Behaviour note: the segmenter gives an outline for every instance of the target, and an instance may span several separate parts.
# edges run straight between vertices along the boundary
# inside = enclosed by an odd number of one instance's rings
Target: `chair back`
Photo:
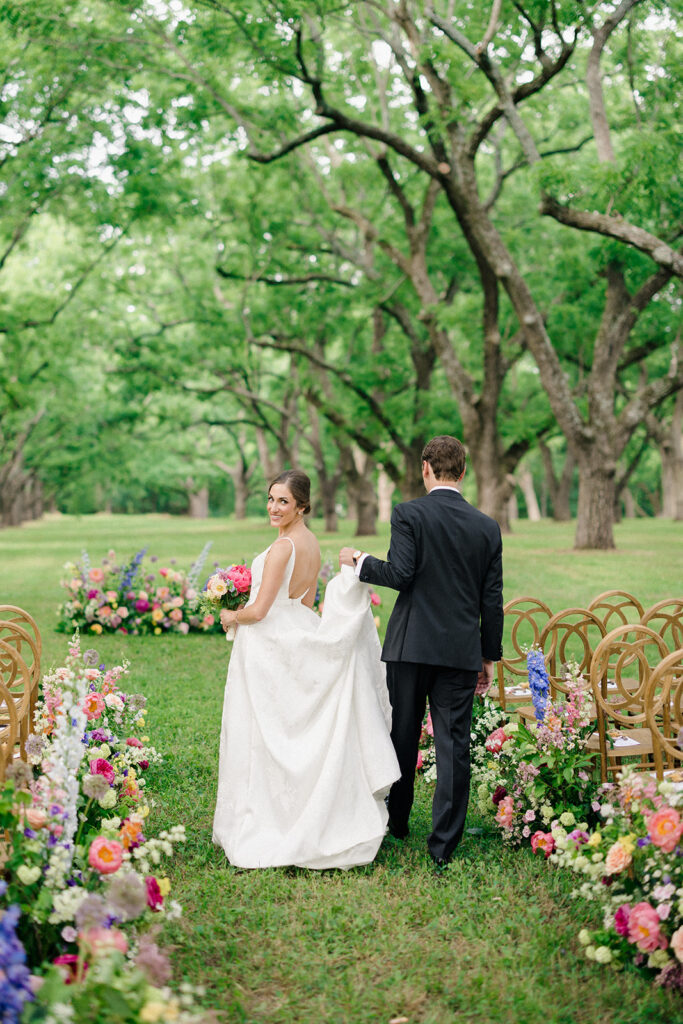
[[[657,631],[665,639],[669,651],[675,651],[683,646],[683,598],[672,599],[668,598],[657,603],[645,611],[641,617],[641,623]]]
[[[598,723],[610,721],[625,729],[641,726],[646,722],[645,700],[648,684],[655,668],[669,652],[663,639],[656,631],[645,625],[632,623],[620,626],[610,631],[596,648],[591,662],[590,673],[591,685],[598,715]]]
[[[5,730],[6,727],[13,728],[14,717],[10,709],[11,703],[19,730],[19,754],[25,759],[25,741],[29,732],[32,689],[32,678],[28,667],[14,646],[0,638],[0,683],[5,694],[5,703],[0,705],[0,730]]]
[[[657,778],[662,779],[665,768],[674,768],[678,761],[683,761],[683,647],[668,654],[654,669],[648,682],[645,699],[646,721],[652,734],[654,759]]]
[[[582,675],[588,680],[594,650],[605,636],[606,630],[602,620],[598,614],[585,608],[571,607],[558,612],[549,619],[540,635],[540,647],[543,652],[549,679],[552,698],[556,700],[558,693],[568,694],[568,687],[565,681],[566,673],[565,666],[571,661],[577,664]]]
[[[14,697],[4,684],[0,681],[0,783],[4,781],[7,766],[12,761],[19,734],[19,722]]]
[[[504,606],[504,616],[512,620],[510,642],[506,642],[503,656],[497,664],[497,671],[500,705],[505,708],[507,699],[505,688],[506,681],[513,684],[518,683],[526,689],[528,681],[528,674],[526,652],[530,647],[539,645],[541,633],[546,623],[552,614],[551,609],[542,601],[533,597],[525,596],[508,601]],[[524,699],[530,699],[528,695]]]
[[[644,610],[642,604],[629,592],[618,590],[607,590],[596,597],[588,604],[588,610],[592,611],[600,617],[607,631],[621,624],[640,621]]]

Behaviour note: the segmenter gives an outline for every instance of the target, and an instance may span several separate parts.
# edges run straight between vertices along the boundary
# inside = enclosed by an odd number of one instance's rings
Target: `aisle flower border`
[[[8,771],[8,778],[0,792],[0,829],[7,831],[0,885],[0,1016],[10,1022],[78,1021],[79,1007],[91,1010],[99,998],[119,1008],[121,1022],[174,1020],[181,1024],[198,1024],[212,1015],[195,1011],[194,998],[200,991],[183,984],[176,993],[169,986],[171,971],[167,956],[156,944],[159,920],[177,918],[182,908],[169,897],[170,883],[159,867],[185,839],[185,828],[179,824],[154,836],[148,826],[153,801],[147,796],[144,775],[150,765],[162,759],[145,734],[145,699],[120,688],[129,667],[127,663],[107,670],[94,651],[81,651],[78,634],[71,641],[65,665],[44,677],[42,697],[35,712],[35,731],[26,743],[30,765],[17,761]]]

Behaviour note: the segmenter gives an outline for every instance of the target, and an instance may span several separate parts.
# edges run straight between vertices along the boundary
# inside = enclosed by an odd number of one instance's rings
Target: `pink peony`
[[[134,604],[135,609],[138,613],[142,614],[148,611],[150,607],[149,601],[145,598],[138,598]]]
[[[104,571],[100,568],[91,568],[88,575],[90,580],[95,583],[101,583],[104,579]]]
[[[91,927],[84,932],[80,937],[81,944],[95,957],[116,950],[126,954],[128,947],[128,942],[124,933],[117,928]]]
[[[79,956],[76,954],[62,954],[52,960],[54,965],[58,967],[60,975],[66,984],[70,984],[85,977],[88,967],[87,963],[82,962],[80,966],[80,977],[79,974]]]
[[[238,593],[246,593],[250,590],[252,581],[251,570],[242,564],[237,566],[232,566],[226,573],[228,579],[232,581]]]
[[[47,825],[48,819],[44,810],[37,807],[30,807],[26,810],[25,815],[26,823],[30,828],[35,830],[43,828]]]
[[[87,593],[87,597],[89,600],[94,599],[98,597],[99,591],[96,589],[90,589]]]
[[[674,952],[679,962],[683,963],[683,925],[675,931],[671,937],[670,944],[671,948]]]
[[[126,745],[133,747],[140,748],[144,745],[139,738],[132,736],[126,739]]]
[[[105,758],[98,758],[92,760],[90,763],[90,774],[95,775],[102,775],[110,785],[113,784],[115,777],[115,773],[111,764]]]
[[[647,823],[649,836],[653,844],[659,847],[666,853],[672,853],[677,845],[683,833],[683,823],[677,810],[668,806],[664,806],[650,816]]]
[[[503,745],[508,738],[503,727],[499,727],[489,735],[485,742],[485,746],[488,751],[492,753],[496,753],[500,751]]]
[[[617,908],[614,917],[614,926],[616,931],[620,936],[625,937],[628,935],[629,925],[630,909],[630,904],[623,904]]]
[[[147,876],[145,880],[147,895],[147,905],[154,911],[160,910],[163,904],[163,897],[157,879],[153,876]]]
[[[100,717],[105,709],[105,704],[104,699],[100,693],[93,692],[87,694],[83,700],[83,710],[89,721]]]
[[[539,830],[532,835],[530,841],[532,849],[535,853],[539,850],[544,851],[546,860],[554,850],[555,842],[551,833],[545,833]]]
[[[176,622],[182,621],[183,613],[181,609],[176,607],[171,610],[169,614],[170,619]]]
[[[499,803],[495,818],[496,822],[504,828],[511,829],[514,815],[514,806],[512,796],[505,796]]]
[[[605,866],[607,873],[612,875],[618,874],[626,868],[632,861],[632,856],[621,843],[617,841],[610,848],[605,859]]]
[[[90,847],[88,858],[90,865],[101,874],[112,874],[120,868],[122,862],[123,850],[122,844],[115,840],[110,840],[101,836],[93,841]]]
[[[660,925],[660,920],[654,908],[648,902],[640,902],[631,908],[628,924],[628,938],[630,942],[635,944],[642,952],[650,953],[659,948],[666,948],[668,940],[661,934]]]

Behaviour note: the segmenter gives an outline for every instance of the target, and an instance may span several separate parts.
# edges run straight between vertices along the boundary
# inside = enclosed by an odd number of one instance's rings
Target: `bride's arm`
[[[290,542],[282,539],[274,542],[266,558],[264,566],[262,580],[256,600],[251,604],[236,611],[223,609],[220,614],[221,622],[225,630],[231,624],[246,625],[261,621],[266,615],[273,603],[284,578],[286,568],[292,549]]]

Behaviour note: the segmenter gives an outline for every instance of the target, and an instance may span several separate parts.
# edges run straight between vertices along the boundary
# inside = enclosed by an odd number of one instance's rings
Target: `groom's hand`
[[[475,690],[475,695],[482,696],[486,695],[493,681],[493,670],[494,662],[484,659],[482,665],[482,669],[478,674],[477,682]]]
[[[339,558],[340,567],[346,565],[353,568],[354,566],[353,556],[355,549],[351,547],[344,547],[340,549]]]

